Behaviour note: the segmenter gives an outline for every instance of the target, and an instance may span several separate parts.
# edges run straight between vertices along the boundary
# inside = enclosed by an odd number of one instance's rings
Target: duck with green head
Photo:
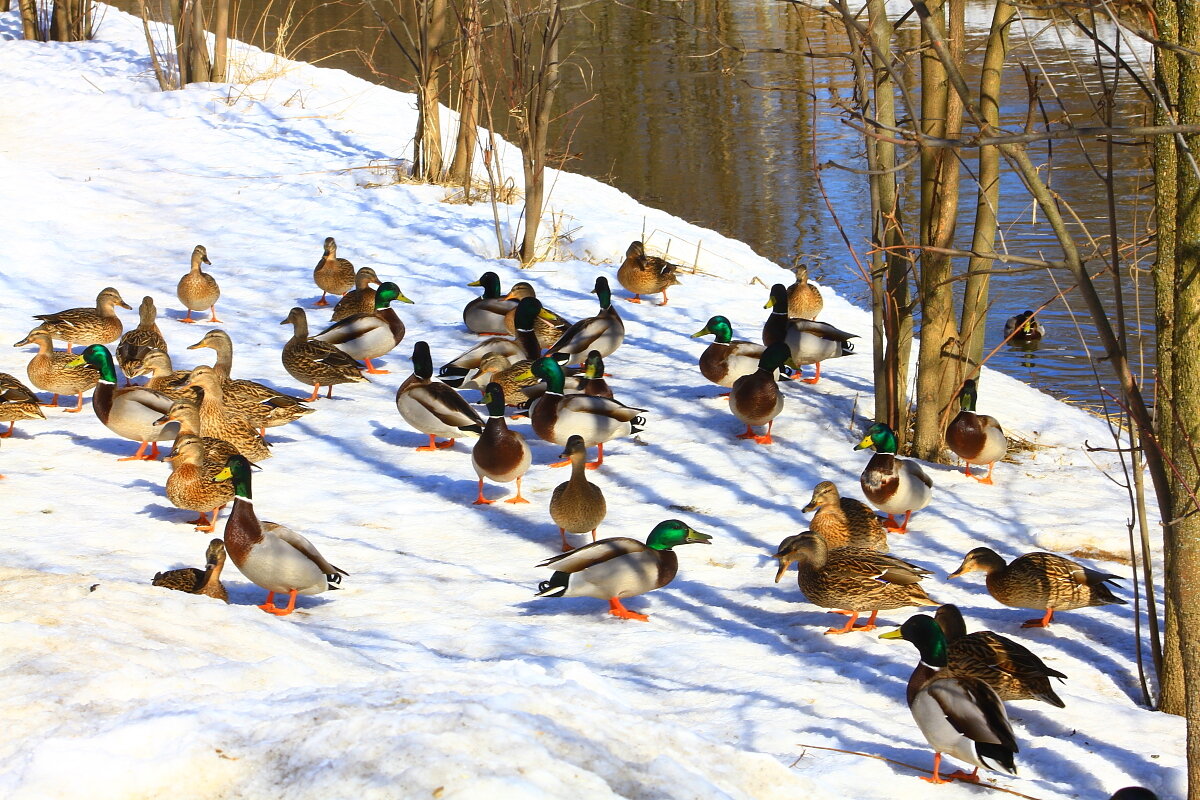
[[[521,482],[531,463],[531,451],[520,433],[509,429],[505,420],[505,400],[503,388],[495,382],[486,385],[483,394],[483,403],[489,412],[489,418],[472,450],[472,463],[479,478],[478,495],[473,504],[490,504],[495,501],[485,499],[483,493],[484,477],[500,483],[516,482],[516,495],[504,502],[511,503],[528,503],[521,495]]]
[[[353,315],[336,322],[311,338],[330,344],[354,358],[365,362],[368,374],[388,374],[387,370],[376,369],[371,363],[371,359],[381,357],[396,347],[405,336],[405,325],[390,305],[394,301],[413,303],[400,290],[396,284],[390,281],[382,283],[376,291],[374,312]]]
[[[591,597],[609,600],[610,614],[625,619],[647,620],[648,616],[626,609],[621,602],[622,598],[634,597],[668,585],[678,573],[678,559],[672,548],[689,543],[710,543],[712,537],[694,530],[680,520],[672,519],[661,522],[652,530],[645,543],[626,537],[615,537],[598,541],[545,560],[537,566],[555,569],[550,579],[539,584],[538,597]]]
[[[1016,774],[1014,756],[1019,749],[1002,702],[993,689],[978,678],[953,675],[946,671],[948,648],[942,631],[934,618],[919,613],[906,621],[898,630],[882,634],[881,638],[895,639],[902,638],[914,644],[920,652],[920,662],[910,677],[907,688],[907,702],[914,719],[935,753],[932,775],[923,779],[932,783],[945,783],[955,778],[977,784],[979,767]],[[975,766],[971,774],[958,771],[943,778],[938,774],[943,753]]]
[[[571,376],[574,383],[574,393],[611,399],[615,399],[612,390],[605,379],[605,366],[599,351],[593,349],[588,355],[584,364],[583,374]]]
[[[946,441],[951,450],[964,461],[964,473],[982,483],[992,485],[992,473],[995,463],[1003,459],[1007,452],[1007,439],[999,423],[994,417],[979,414],[975,411],[978,393],[975,379],[969,379],[964,382],[959,395],[961,409],[946,429]],[[988,469],[986,476],[979,477],[972,474],[971,469],[972,464],[986,465]]]
[[[511,299],[503,295],[499,277],[495,272],[487,271],[479,279],[467,285],[473,287],[482,287],[484,294],[469,301],[463,311],[463,321],[468,330],[481,335],[503,335],[505,331],[504,315],[517,306],[517,299]]]
[[[531,362],[541,356],[541,348],[534,330],[535,322],[543,311],[540,301],[533,297],[527,297],[520,300],[515,310],[517,324],[515,340],[522,349],[523,357],[517,360],[506,359],[498,354],[489,352],[479,364],[479,372],[469,380],[482,388],[492,382],[498,383],[503,390],[507,405],[518,407],[528,407],[530,400],[540,394],[539,379],[530,372]]]
[[[414,347],[412,359],[414,371],[396,391],[396,404],[400,415],[415,429],[429,436],[429,445],[417,447],[420,452],[452,447],[456,439],[464,434],[480,435],[483,431],[484,422],[478,413],[458,392],[446,384],[432,380],[432,361],[428,343],[419,340]],[[436,443],[436,437],[448,438],[448,442]]]
[[[734,382],[729,395],[729,404],[731,412],[746,425],[746,431],[736,436],[740,439],[752,439],[759,444],[768,445],[773,443],[771,432],[774,420],[784,408],[784,399],[777,382],[777,374],[788,359],[788,350],[785,344],[775,343],[765,348],[754,373],[740,377]],[[768,429],[764,435],[755,434],[752,427],[766,425]]]
[[[298,594],[313,595],[335,588],[347,573],[329,563],[305,537],[279,524],[257,519],[251,492],[251,464],[244,456],[234,455],[229,458],[225,467],[213,480],[233,482],[235,496],[233,508],[226,521],[223,540],[229,557],[246,578],[268,592],[265,602],[258,607],[265,611],[280,616],[292,613]],[[273,601],[276,593],[288,593],[289,600],[286,608],[278,608]]]
[[[706,379],[722,387],[731,388],[738,378],[756,372],[765,346],[746,341],[733,339],[733,331],[729,321],[725,316],[718,315],[710,318],[704,328],[691,335],[691,339],[712,334],[716,339],[706,347],[699,360],[700,371]]]
[[[174,422],[164,425],[155,424],[161,417],[169,412],[174,401],[164,394],[142,387],[116,388],[116,369],[112,354],[105,345],[95,344],[87,347],[67,366],[78,366],[85,363],[98,371],[100,376],[92,398],[92,406],[98,419],[113,432],[124,438],[139,442],[140,446],[135,454],[118,460],[156,460],[159,456],[158,441],[175,440],[180,426]],[[148,446],[152,449],[149,454],[145,454]]]
[[[860,475],[860,484],[867,499],[878,509],[887,514],[886,525],[891,532],[907,533],[907,524],[913,512],[927,506],[931,500],[933,484],[932,480],[917,463],[897,455],[898,442],[894,432],[886,423],[874,423],[866,432],[863,438],[853,449],[858,450],[873,447],[876,451]],[[904,513],[903,522],[897,522],[894,515]]]
[[[532,325],[534,335],[539,346],[539,356],[542,349],[553,345],[570,326],[570,322],[559,314],[547,308],[543,304]],[[522,281],[514,284],[505,297],[518,303],[525,298],[536,298],[536,291],[530,283]],[[517,307],[506,313],[504,319],[504,330],[511,336],[516,336],[521,327],[517,319]]]
[[[592,350],[600,351],[601,357],[607,357],[622,344],[625,334],[623,321],[611,303],[611,291],[607,279],[601,276],[596,279],[592,292],[598,296],[600,311],[597,315],[583,319],[571,325],[553,345],[548,348],[545,354],[551,356],[562,353],[570,357],[567,363],[573,364],[580,363],[588,352]]]
[[[824,360],[850,355],[855,351],[850,339],[859,337],[841,330],[830,324],[807,319],[789,317],[787,290],[781,283],[772,286],[770,297],[764,307],[773,309],[763,328],[762,337],[765,346],[782,341],[788,346],[790,353],[789,366],[797,368],[806,365],[815,365],[815,377],[802,379],[806,383],[814,384],[820,381],[820,363]]]

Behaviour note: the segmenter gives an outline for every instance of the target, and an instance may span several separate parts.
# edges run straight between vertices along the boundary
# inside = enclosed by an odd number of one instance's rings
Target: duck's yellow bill
[[[890,639],[903,639],[902,631],[898,628],[881,634],[879,634],[879,638]]]

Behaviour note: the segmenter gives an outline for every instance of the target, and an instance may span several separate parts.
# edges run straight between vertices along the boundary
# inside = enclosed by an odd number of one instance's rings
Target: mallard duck
[[[945,783],[955,778],[977,784],[979,767],[1016,774],[1014,756],[1019,749],[1002,702],[988,684],[978,678],[954,675],[945,669],[947,662],[946,643],[940,627],[929,615],[919,614],[907,619],[899,630],[882,634],[881,638],[902,638],[913,643],[920,651],[920,662],[910,677],[906,692],[908,705],[915,721],[935,753],[932,775],[923,779],[932,783]],[[943,753],[976,766],[971,774],[958,771],[943,778],[938,774]]]
[[[790,365],[797,368],[806,365],[815,365],[815,377],[802,379],[804,383],[816,384],[820,378],[820,361],[850,355],[855,351],[849,340],[858,337],[825,323],[807,319],[794,319],[788,317],[787,291],[782,284],[776,284],[772,286],[770,298],[764,307],[772,309],[762,333],[763,343],[768,346],[778,342],[786,342],[790,351]]]
[[[1036,699],[1061,708],[1066,706],[1052,688],[1048,678],[1066,679],[1066,675],[1047,666],[1041,659],[1019,643],[990,631],[979,631],[968,634],[963,617],[956,605],[944,604],[935,613],[935,620],[943,631],[947,643],[948,673],[958,677],[970,677],[982,680],[990,686],[1003,701]]]
[[[884,423],[875,423],[866,432],[865,436],[853,449],[858,450],[874,446],[876,451],[860,475],[860,484],[868,501],[878,509],[888,514],[886,524],[889,531],[905,533],[912,513],[928,505],[932,498],[933,481],[916,462],[902,458],[896,454],[898,444],[894,431]],[[904,513],[903,522],[898,523],[893,515]]]
[[[516,331],[515,340],[521,347],[522,355],[520,359],[514,360],[496,353],[487,353],[480,362],[479,371],[469,381],[484,388],[489,382],[497,382],[504,391],[506,404],[517,407],[527,407],[532,399],[541,395],[540,380],[529,371],[532,361],[540,356],[541,348],[534,332],[534,323],[543,308],[537,298],[523,298],[518,302],[517,315],[519,326]]]
[[[542,305],[533,322],[533,330],[540,349],[552,346],[570,326],[571,322]],[[527,282],[517,282],[505,297],[519,302],[526,298],[536,298],[534,287]],[[504,314],[504,330],[511,336],[516,336],[519,329],[517,321],[517,308],[513,307]]]
[[[520,433],[509,429],[504,417],[505,401],[503,389],[495,382],[486,385],[483,395],[483,402],[490,415],[481,434],[472,449],[471,461],[479,478],[478,495],[473,504],[490,504],[495,501],[485,499],[483,493],[484,477],[499,483],[516,482],[516,495],[504,502],[511,503],[529,503],[521,494],[521,482],[531,463],[531,451]]]
[[[8,430],[0,433],[0,439],[12,436],[16,421],[26,419],[46,419],[35,394],[18,379],[7,373],[0,372],[0,422],[9,422]]]
[[[878,611],[913,606],[935,606],[937,602],[929,598],[918,582],[932,573],[928,570],[889,555],[862,548],[850,547],[831,550],[820,536],[809,531],[784,539],[774,557],[782,562],[786,559],[798,563],[798,586],[809,602],[850,616],[843,628],[829,628],[825,634],[842,634],[854,631],[868,631],[874,629]],[[868,611],[872,614],[864,626],[854,626],[859,615]],[[776,575],[776,583],[787,569],[784,564]]]
[[[677,574],[678,558],[671,548],[688,543],[710,543],[711,536],[694,530],[680,520],[672,519],[658,523],[648,536],[645,544],[628,537],[607,538],[550,558],[537,565],[555,569],[550,579],[539,584],[537,597],[571,597],[584,596],[609,600],[610,614],[625,619],[647,620],[648,616],[625,609],[620,599],[640,595],[669,584]]]
[[[432,380],[432,360],[427,342],[419,341],[414,345],[412,359],[414,371],[401,385],[396,394],[397,409],[406,422],[420,432],[429,435],[429,445],[416,448],[419,452],[453,447],[456,438],[466,433],[483,434],[484,421],[475,410],[457,391],[443,383]],[[446,442],[436,444],[436,437],[448,438]]]
[[[500,279],[496,273],[487,271],[477,280],[467,285],[483,287],[483,295],[468,302],[463,311],[463,320],[468,330],[481,335],[501,335],[505,332],[504,314],[516,308],[518,300],[503,296],[501,292]]]
[[[265,602],[257,607],[281,617],[294,611],[297,594],[311,595],[335,588],[348,573],[330,564],[305,537],[281,525],[257,519],[251,493],[251,464],[242,455],[234,455],[228,461],[225,468],[214,480],[233,482],[235,496],[233,508],[227,518],[223,539],[230,558],[245,577],[268,592]],[[275,607],[274,599],[275,593],[288,593],[289,601],[285,608]]]
[[[396,347],[405,336],[405,325],[390,305],[392,301],[412,303],[393,282],[384,282],[376,292],[374,311],[370,313],[356,314],[336,322],[311,338],[331,345],[366,364],[366,372],[370,374],[388,374],[388,370],[377,370],[371,363],[371,359],[381,357]]]
[[[196,389],[189,389],[185,395],[178,398],[173,402],[169,411],[154,423],[160,426],[173,422],[178,423],[178,432],[176,436],[176,444],[182,439],[189,437],[198,437],[203,448],[205,477],[212,478],[222,469],[230,456],[238,453],[237,448],[229,442],[215,437],[202,435],[202,426],[200,414],[201,392]]]
[[[50,333],[40,328],[35,328],[22,340],[14,344],[14,348],[33,344],[38,347],[38,352],[27,365],[27,373],[32,384],[38,389],[51,392],[53,396],[46,406],[58,407],[58,395],[77,395],[77,405],[73,408],[65,409],[67,413],[78,413],[82,408],[84,391],[94,389],[100,377],[99,371],[87,364],[81,363],[73,353],[53,351]]]
[[[152,580],[152,585],[190,593],[203,595],[216,598],[229,603],[228,593],[219,579],[227,558],[223,539],[217,538],[211,540],[206,550],[206,566],[204,570],[192,568],[178,569],[157,573]]]
[[[612,399],[578,394],[564,395],[565,376],[560,365],[548,355],[533,362],[531,372],[547,383],[546,392],[530,405],[530,420],[535,433],[545,441],[564,446],[571,435],[580,435],[588,446],[598,445],[598,459],[586,465],[592,469],[598,468],[603,462],[603,443],[612,439],[638,432],[646,422],[639,414],[646,410],[631,407]]]
[[[189,350],[211,348],[216,352],[216,361],[212,367],[221,378],[225,402],[233,410],[244,416],[263,433],[263,429],[288,424],[315,410],[300,399],[251,380],[231,378],[233,355],[233,343],[227,333],[220,329],[212,329],[198,342],[188,347]]]
[[[662,307],[668,304],[667,290],[670,286],[679,284],[676,274],[679,265],[672,264],[659,257],[647,256],[642,241],[634,241],[628,246],[624,262],[617,270],[617,278],[620,284],[634,296],[625,299],[634,303],[641,303],[640,294],[663,293]]]
[[[120,318],[115,314],[114,306],[131,309],[123,300],[115,288],[107,287],[97,295],[95,308],[74,308],[50,314],[34,315],[34,318],[43,321],[37,326],[53,339],[67,342],[67,353],[72,353],[74,345],[106,344],[115,341],[121,336],[123,328]]]
[[[287,318],[280,325],[293,324],[293,335],[283,348],[282,359],[285,370],[295,379],[303,383],[313,385],[313,392],[304,402],[318,400],[320,385],[329,386],[327,396],[331,399],[333,387],[338,384],[369,381],[362,373],[360,365],[349,355],[330,344],[313,340],[308,337],[308,325],[306,315],[301,307],[293,307]]]
[[[710,334],[715,336],[715,341],[708,346],[701,355],[699,362],[700,371],[708,380],[722,387],[731,388],[738,378],[755,373],[764,350],[764,346],[741,340],[734,341],[731,325],[726,317],[718,315],[710,318],[705,327],[690,336],[696,338]]]
[[[269,446],[262,437],[254,424],[237,412],[227,407],[220,377],[211,366],[201,365],[192,370],[190,379],[186,387],[199,389],[203,392],[199,408],[201,423],[201,429],[205,435],[225,440],[235,446],[239,453],[257,463],[271,457]]]
[[[1046,610],[1043,618],[1026,620],[1021,627],[1048,627],[1055,612],[1086,607],[1128,603],[1113,594],[1105,583],[1122,579],[1118,576],[1090,569],[1062,556],[1046,552],[1034,552],[1023,555],[1008,563],[991,548],[977,547],[967,553],[960,567],[947,577],[952,579],[973,571],[985,572],[988,592],[999,602],[1010,607]]]
[[[599,351],[591,350],[585,360],[583,374],[570,376],[574,384],[572,392],[586,395],[611,399],[615,399],[612,391],[604,377],[605,373],[604,363]]]
[[[134,455],[118,460],[156,460],[159,456],[158,441],[176,439],[179,424],[156,425],[157,420],[169,411],[173,400],[162,393],[141,387],[116,388],[116,369],[112,354],[105,345],[95,344],[87,347],[69,366],[77,366],[85,363],[99,372],[99,379],[92,397],[92,406],[98,419],[113,432],[124,438],[139,442],[140,446]],[[145,454],[149,445],[150,453]]]
[[[117,363],[126,376],[135,376],[141,373],[140,360],[148,350],[155,349],[166,352],[167,345],[156,323],[157,309],[151,296],[145,296],[139,307],[139,322],[138,326],[123,334],[119,341],[115,352]]]
[[[371,285],[379,286],[381,281],[372,267],[362,267],[356,271],[354,281],[354,288],[343,296],[336,304],[332,314],[331,321],[335,322],[360,313],[369,314],[375,310],[375,301],[376,291]]]
[[[771,432],[774,420],[784,408],[784,397],[778,386],[776,376],[778,370],[782,368],[788,357],[787,347],[782,344],[775,344],[765,348],[755,372],[741,377],[734,382],[729,395],[729,404],[731,412],[746,425],[746,431],[736,436],[740,439],[752,439],[759,444],[768,445],[773,443]],[[755,434],[752,427],[756,426],[767,425],[767,432],[763,435]]]
[[[213,532],[221,509],[233,499],[233,487],[227,482],[215,482],[211,479],[220,471],[207,468],[206,455],[203,442],[199,436],[180,435],[175,441],[172,453],[164,459],[171,463],[172,471],[166,482],[166,497],[178,508],[199,513],[199,517],[189,523],[195,525],[197,531]]]
[[[579,363],[591,349],[599,351],[602,357],[607,357],[623,343],[625,333],[623,321],[611,304],[611,292],[607,279],[601,276],[596,279],[592,292],[599,298],[600,311],[597,315],[580,320],[569,327],[555,343],[548,348],[545,355],[552,356],[560,353],[579,358],[569,358],[567,363]]]
[[[327,237],[324,241],[324,252],[313,272],[314,283],[324,291],[321,298],[314,306],[323,307],[328,305],[327,294],[345,295],[354,285],[356,272],[352,263],[346,259],[337,257],[337,243],[333,237]]]
[[[1007,454],[1007,439],[998,421],[993,417],[975,413],[977,398],[976,382],[970,379],[965,381],[959,395],[961,410],[951,422],[946,431],[946,441],[951,450],[964,460],[964,473],[982,483],[991,485],[993,466]],[[971,464],[987,465],[988,471],[984,477],[977,477],[971,473]]]
[[[194,248],[191,258],[190,270],[179,281],[177,287],[177,297],[187,310],[186,316],[179,321],[186,323],[194,323],[198,321],[191,318],[192,313],[209,309],[210,316],[209,323],[221,323],[215,312],[215,304],[220,296],[220,290],[216,280],[208,273],[202,271],[201,264],[211,265],[205,246],[198,245]]]
[[[592,543],[596,542],[596,530],[607,514],[606,502],[601,488],[587,480],[585,467],[586,457],[586,446],[582,437],[573,434],[568,440],[561,456],[569,459],[572,468],[571,479],[556,486],[552,494],[549,508],[551,517],[559,528],[564,552],[571,550],[566,538],[566,532],[577,534],[592,532]]]
[[[1152,791],[1143,787],[1126,787],[1119,790],[1112,795],[1108,800],[1158,800],[1158,795]]]
[[[1041,340],[1045,334],[1045,329],[1037,319],[1033,311],[1027,310],[1006,320],[1004,327],[1005,338],[1010,342],[1035,342]]]
[[[510,364],[525,358],[525,348],[514,339],[494,336],[476,344],[460,355],[440,367],[438,374],[439,380],[454,388],[476,388],[481,391],[487,384],[478,384],[474,377],[467,379],[472,371],[479,369],[485,357],[493,354],[505,358]]]
[[[160,392],[174,399],[190,391],[185,388],[190,378],[191,372],[174,370],[171,358],[165,351],[158,349],[149,349],[135,363],[137,372],[129,373],[130,377],[138,377],[149,373],[150,377],[146,384],[146,388]]]
[[[806,265],[797,263],[792,269],[795,275],[795,282],[786,289],[788,314],[788,318],[815,320],[823,309],[823,299],[819,290],[816,286],[808,281],[808,269]]]
[[[810,502],[802,508],[802,513],[816,512],[809,524],[809,529],[823,538],[830,550],[848,546],[860,547],[886,553],[888,549],[887,531],[881,519],[865,504],[853,498],[842,498],[833,482],[823,480],[814,488]]]

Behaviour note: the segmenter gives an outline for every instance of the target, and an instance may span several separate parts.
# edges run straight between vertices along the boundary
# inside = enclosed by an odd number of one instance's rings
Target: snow
[[[398,308],[410,331],[370,383],[341,386],[298,423],[270,430],[274,456],[253,479],[257,513],[300,531],[348,575],[339,591],[299,600],[296,614],[277,619],[254,608],[264,593],[227,567],[231,605],[150,586],[156,571],[201,564],[206,541],[165,498],[166,464],[114,461],[136,446],[113,436],[92,414],[47,410],[48,421],[21,422],[2,450],[0,566],[0,794],[7,798],[259,797],[924,798],[931,791],[914,770],[804,744],[883,755],[928,769],[933,759],[902,700],[916,650],[866,634],[823,636],[833,618],[803,600],[792,576],[774,585],[774,545],[806,526],[799,509],[821,479],[861,498],[856,479],[868,456],[854,450],[870,409],[869,314],[826,291],[825,321],[862,335],[859,354],[826,364],[818,386],[791,386],[770,448],[732,438],[742,428],[694,365],[707,341],[688,338],[716,312],[731,318],[737,338],[756,338],[769,285],[790,277],[744,245],[644,206],[613,188],[573,174],[556,174],[549,205],[570,232],[555,257],[524,272],[498,256],[490,203],[448,204],[446,188],[389,181],[388,160],[408,155],[414,98],[335,72],[236,48],[238,83],[156,91],[139,22],[110,7],[95,42],[50,45],[20,41],[17,15],[0,13],[0,70],[7,97],[0,128],[5,243],[3,323],[10,342],[24,337],[35,314],[88,304],[110,284],[133,306],[151,293],[178,368],[212,362],[209,350],[186,351],[208,326],[182,326],[174,289],[195,243],[205,243],[223,293],[217,309],[235,343],[234,374],[299,391],[278,360],[290,329],[278,325],[294,304],[324,323],[311,273],[326,235],[338,238],[339,254],[396,282],[417,304]],[[482,271],[534,282],[544,303],[572,319],[595,313],[595,275],[612,277],[629,241],[638,238],[705,274],[684,274],[667,307],[616,302],[627,324],[627,343],[606,361],[618,399],[648,410],[646,431],[606,447],[605,467],[591,475],[609,498],[601,535],[643,538],[658,520],[677,517],[714,538],[711,546],[679,548],[680,574],[670,586],[627,602],[650,622],[612,619],[602,600],[533,598],[559,540],[546,506],[564,471],[547,468],[561,448],[538,441],[521,420],[535,457],[523,487],[531,505],[470,506],[476,486],[467,442],[434,454],[414,451],[426,438],[404,425],[393,404],[415,340],[428,340],[438,365],[477,341],[461,328],[461,311]],[[1029,612],[999,606],[976,575],[942,581],[972,546],[988,545],[1009,558],[1031,550],[1125,552],[1127,504],[1114,456],[1082,449],[1112,443],[1103,422],[991,370],[980,381],[980,408],[1038,447],[996,467],[996,486],[981,486],[948,466],[930,465],[935,499],[893,543],[894,553],[936,570],[929,594],[962,607],[971,629],[989,628],[1021,640],[1071,679],[1058,689],[1068,707],[1009,703],[1020,746],[1020,777],[987,775],[998,785],[1041,798],[1101,797],[1140,782],[1168,797],[1183,794],[1183,721],[1139,707],[1130,605],[1061,613],[1050,630],[1019,630]],[[4,352],[0,368],[23,378],[29,349]],[[504,237],[511,242],[521,206],[500,205]],[[958,783],[935,790],[946,799],[977,794]],[[1129,577],[1127,564],[1098,561],[1096,567]],[[504,151],[505,173],[520,177],[514,153]],[[888,627],[907,618],[905,610],[881,615]],[[485,486],[488,497],[503,497],[512,487]]]

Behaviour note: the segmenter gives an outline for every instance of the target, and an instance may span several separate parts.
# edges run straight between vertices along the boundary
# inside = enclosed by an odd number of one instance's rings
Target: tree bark
[[[449,176],[451,182],[463,186],[465,202],[471,203],[472,172],[477,144],[481,82],[480,59],[482,30],[478,0],[463,0],[460,10],[459,28],[463,41],[458,112],[460,121]]]

